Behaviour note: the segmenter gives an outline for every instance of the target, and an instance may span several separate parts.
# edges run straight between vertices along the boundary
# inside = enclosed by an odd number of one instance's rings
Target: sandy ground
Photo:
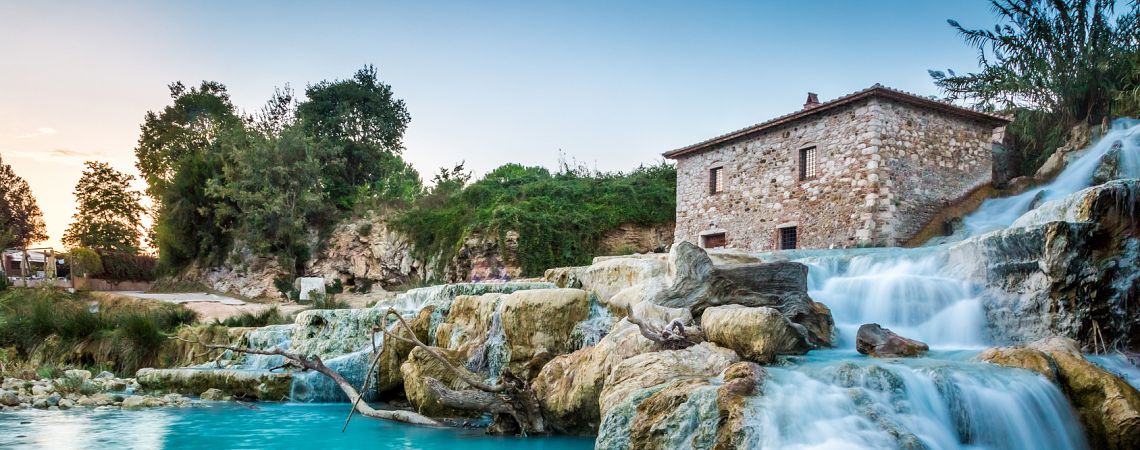
[[[295,303],[255,303],[210,293],[181,293],[159,294],[130,291],[118,291],[103,294],[121,296],[180,304],[198,313],[200,322],[206,323],[221,320],[247,312],[258,313],[276,306],[283,314],[292,314],[309,306]]]

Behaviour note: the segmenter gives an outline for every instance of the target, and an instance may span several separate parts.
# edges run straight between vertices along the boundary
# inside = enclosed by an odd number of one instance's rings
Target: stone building
[[[675,241],[686,240],[707,248],[726,247],[759,251],[777,249],[900,245],[930,222],[936,212],[991,181],[993,144],[1010,120],[1003,118],[877,85],[824,103],[810,92],[802,110],[663,154],[677,163],[677,201]]]

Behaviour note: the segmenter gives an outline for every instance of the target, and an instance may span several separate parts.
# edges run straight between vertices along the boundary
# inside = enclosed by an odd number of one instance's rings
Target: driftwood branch
[[[690,347],[699,343],[699,333],[692,329],[686,328],[680,319],[675,319],[662,329],[658,329],[655,325],[637,317],[634,313],[632,306],[626,304],[626,315],[628,320],[639,328],[641,335],[665,349],[682,349]]]
[[[430,346],[418,339],[410,325],[406,321],[394,308],[389,308],[385,315],[385,322],[388,316],[395,316],[399,324],[407,332],[408,338],[384,329],[385,337],[414,345],[422,349],[439,362],[458,379],[476,389],[458,391],[452,390],[437,380],[430,378],[425,380],[430,392],[444,405],[454,409],[490,413],[494,415],[494,421],[488,432],[503,434],[517,432],[523,435],[548,433],[537,397],[524,380],[517,378],[507,369],[501,374],[499,383],[492,385],[471,377]],[[508,416],[513,423],[505,423]]]
[[[323,363],[318,355],[311,357],[293,353],[277,348],[270,350],[264,350],[206,343],[175,337],[175,339],[213,349],[222,349],[240,353],[266,355],[279,355],[293,361],[304,369],[316,371],[332,379],[345,394],[354,402],[355,408],[361,415],[373,418],[427,426],[443,426],[440,422],[414,412],[401,410],[378,410],[373,408],[365,402],[358,402],[362,395],[345,379],[340,374]]]

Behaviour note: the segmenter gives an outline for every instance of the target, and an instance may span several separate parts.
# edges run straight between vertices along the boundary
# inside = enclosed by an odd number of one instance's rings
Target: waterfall
[[[341,390],[332,379],[315,371],[294,372],[290,397],[292,402],[311,403],[346,402],[350,400]],[[370,345],[368,347],[324,361],[328,367],[339,373],[357,389],[361,388],[369,374],[368,369],[371,363],[372,349]],[[371,387],[363,393],[365,400],[371,400],[375,395],[375,383],[370,383]],[[377,342],[377,349],[381,348],[382,342]]]
[[[251,330],[246,334],[245,339],[250,348],[265,350],[280,349],[290,349],[292,333],[292,324],[272,325]],[[285,357],[277,355],[267,355],[247,354],[237,363],[240,368],[255,370],[265,370],[282,365]]]
[[[1130,119],[1119,119],[1113,123],[1112,129],[1102,138],[1095,143],[1077,159],[1068,164],[1060,174],[1051,182],[1045,185],[1030,189],[1020,194],[1010,197],[987,199],[976,211],[964,218],[965,226],[969,236],[974,236],[990,231],[1003,229],[1011,225],[1018,217],[1044,202],[1060,199],[1089,186],[1095,172],[1103,157],[1115,147],[1120,148],[1119,174],[1124,178],[1140,178],[1140,124],[1140,120]]]
[[[503,369],[510,360],[510,349],[506,342],[506,337],[502,322],[503,303],[502,298],[497,298],[491,319],[491,323],[484,338],[481,346],[474,351],[474,355],[469,362],[467,368],[477,373],[487,374],[487,380],[497,380]]]
[[[1079,449],[1087,447],[1078,421],[1060,390],[1044,378],[1031,372],[983,364],[935,359],[881,361],[851,358],[831,351],[798,365],[782,368],[769,367],[762,394],[749,399],[747,448],[826,449],[929,448],[950,449]]]
[[[595,345],[607,334],[615,322],[615,318],[607,307],[600,302],[593,294],[590,294],[590,308],[588,318],[576,324],[572,332],[572,336],[575,348],[579,349]]]
[[[940,248],[884,249],[867,250],[854,254],[834,252],[798,260],[809,266],[809,296],[830,306],[838,332],[838,347],[853,347],[858,326],[867,323],[877,323],[905,336],[918,339],[936,346],[957,348],[982,346],[988,343],[985,326],[985,314],[979,297],[980,288],[962,280],[945,275],[947,254]]]

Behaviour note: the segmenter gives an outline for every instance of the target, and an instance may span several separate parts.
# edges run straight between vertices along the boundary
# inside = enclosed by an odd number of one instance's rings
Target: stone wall
[[[938,211],[952,204],[976,188],[991,182],[995,131],[991,125],[959,118],[896,102],[881,102],[881,113],[875,126],[879,131],[881,146],[881,156],[886,169],[880,191],[876,197],[878,212],[872,235],[877,245],[900,245],[916,233],[934,217]]]
[[[725,232],[729,249],[768,250],[777,247],[779,227],[797,226],[799,248],[853,247],[863,245],[898,245],[924,225],[933,211],[990,179],[990,151],[993,129],[983,124],[915,107],[892,100],[874,97],[835,108],[765,131],[760,135],[678,158],[678,172],[676,241],[687,240],[699,245],[703,235]],[[818,176],[802,182],[799,178],[800,149],[816,147]],[[723,166],[724,188],[722,193],[709,194],[709,169]]]

